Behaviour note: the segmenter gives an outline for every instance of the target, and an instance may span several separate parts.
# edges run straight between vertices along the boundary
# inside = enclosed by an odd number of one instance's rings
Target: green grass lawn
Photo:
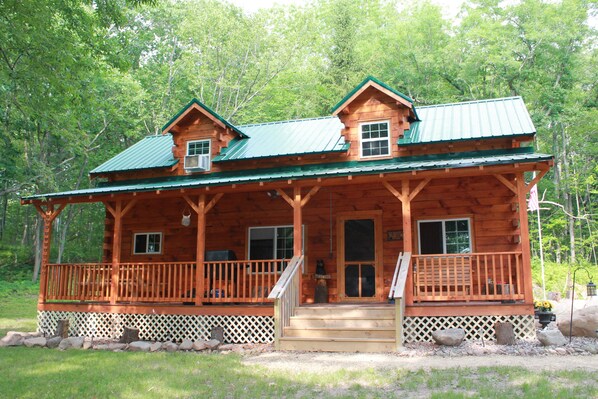
[[[463,398],[470,397],[493,398],[594,398],[598,396],[598,387],[589,372],[535,372],[520,368],[491,367],[473,369],[467,368],[425,371],[409,371],[404,369],[321,372],[317,370],[307,373],[272,372],[264,368],[244,365],[239,356],[231,354],[97,352],[78,350],[63,351],[33,348],[0,348],[0,390],[2,398],[261,398],[315,398],[319,397],[362,398],[400,397]]]
[[[6,335],[7,331],[13,330],[20,331],[35,331],[37,327],[37,315],[38,285],[27,282],[10,282],[0,281],[0,337]]]
[[[545,371],[535,372],[524,368],[506,367],[456,368],[443,370],[425,370],[411,371],[404,369],[380,370],[376,369],[302,372],[274,371],[258,366],[244,364],[240,356],[232,354],[164,353],[139,353],[72,350],[64,351],[36,348],[0,348],[0,398],[297,398],[333,397],[338,398],[506,398],[598,398],[598,383],[590,371]],[[35,330],[36,298],[32,288],[17,289],[0,285],[0,336],[10,330]],[[442,362],[442,358],[431,358],[429,362]]]

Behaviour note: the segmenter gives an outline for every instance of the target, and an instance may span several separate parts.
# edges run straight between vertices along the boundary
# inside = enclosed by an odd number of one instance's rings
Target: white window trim
[[[206,172],[211,170],[211,160],[212,162],[211,155],[212,151],[211,146],[212,140],[210,139],[201,139],[199,140],[195,140],[187,141],[186,146],[186,151],[185,156],[189,156],[190,154],[189,155],[190,144],[202,142],[208,142],[208,154],[201,154],[203,155],[207,155],[209,159],[208,169],[206,169]],[[186,171],[190,171],[193,169],[185,168]],[[196,155],[198,154],[193,154]]]
[[[163,236],[162,232],[144,232],[140,233],[134,233],[133,240],[133,254],[136,255],[151,255],[162,254],[163,248]],[[151,235],[154,234],[159,235],[160,239],[160,251],[156,252],[149,252],[148,248],[149,244],[149,235]],[[136,237],[142,235],[143,235],[147,236],[146,245],[146,252],[136,252],[135,248],[136,238]]]
[[[369,158],[375,158],[388,157],[392,155],[391,136],[391,127],[390,120],[381,120],[375,121],[363,122],[359,124],[359,141],[360,149],[359,147],[360,154],[360,158],[368,159]],[[366,125],[378,124],[386,122],[388,131],[388,139],[387,137],[388,144],[388,148],[389,154],[374,155],[364,156],[363,153],[363,142],[369,142],[382,141],[382,138],[372,139],[363,139],[362,127]]]
[[[445,227],[445,222],[450,221],[454,221],[467,220],[469,229],[469,246],[470,252],[468,253],[473,253],[472,242],[472,234],[473,236],[472,227],[472,221],[471,217],[461,217],[457,218],[437,219],[430,219],[418,220],[417,223],[418,247],[418,251],[421,255],[421,236],[420,225],[421,223],[436,222],[442,222],[442,228],[443,250],[443,254],[447,254],[446,250]]]
[[[255,229],[276,228],[274,229],[283,228],[293,228],[293,225],[272,225],[270,226],[253,226],[248,228],[247,235],[247,259],[251,259],[250,250],[251,252],[251,230]],[[304,254],[305,242],[305,225],[302,225],[302,251]],[[274,239],[274,244],[273,251],[275,255],[278,250],[276,236]],[[277,271],[277,274],[281,274],[281,271]],[[305,266],[305,262],[303,263],[303,270]],[[251,274],[258,274],[255,272],[251,272]],[[304,270],[301,271],[304,272]]]

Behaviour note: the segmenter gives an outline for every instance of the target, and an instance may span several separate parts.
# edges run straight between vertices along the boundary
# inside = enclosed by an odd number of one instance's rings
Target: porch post
[[[527,304],[533,304],[533,288],[531,272],[531,257],[529,237],[529,230],[526,197],[527,189],[524,178],[524,172],[516,174],[517,194],[520,230],[521,241],[520,242],[522,253],[522,262],[523,270],[522,270],[524,294],[524,302]]]
[[[294,245],[293,250],[293,257],[300,257],[303,251],[303,247],[302,220],[302,208],[301,187],[294,187],[293,204],[293,241]],[[299,271],[299,302],[300,304],[303,296],[302,293],[302,277],[303,271]]]
[[[402,188],[401,192],[403,199],[401,200],[402,208],[403,245],[403,253],[408,252],[413,254],[412,235],[411,206],[410,205],[411,201],[410,194],[410,180],[402,180]],[[405,305],[413,305],[413,269],[409,263],[409,268],[406,281],[406,286],[409,288],[405,290]]]
[[[118,297],[119,276],[121,248],[122,228],[122,200],[117,200],[115,206],[113,214],[114,220],[113,236],[112,255],[112,264],[111,287],[110,304],[116,304]]]
[[[56,209],[54,209],[54,205],[47,205],[46,210],[42,209],[40,205],[35,205],[37,210],[41,217],[44,224],[41,256],[40,273],[40,291],[38,299],[39,304],[44,302],[47,294],[48,275],[47,266],[49,263],[51,248],[52,226],[53,221],[60,213],[67,204],[62,204]]]
[[[197,214],[197,232],[196,255],[196,290],[195,305],[201,306],[205,289],[204,285],[205,267],[204,263],[205,259],[205,249],[206,215],[205,206],[206,198],[205,194],[200,194],[196,210]]]

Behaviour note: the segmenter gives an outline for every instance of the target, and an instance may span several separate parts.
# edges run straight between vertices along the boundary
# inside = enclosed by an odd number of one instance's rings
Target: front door
[[[339,254],[338,252],[339,299],[346,301],[366,301],[381,300],[383,288],[381,284],[382,265],[381,228],[381,212],[356,212],[351,214],[339,215],[337,228],[339,240],[338,244]]]

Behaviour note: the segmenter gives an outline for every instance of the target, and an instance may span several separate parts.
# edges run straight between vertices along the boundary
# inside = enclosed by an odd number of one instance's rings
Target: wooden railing
[[[522,272],[522,252],[498,252],[496,253],[446,254],[432,255],[413,255],[413,264],[414,268],[413,283],[414,301],[467,301],[478,300],[482,301],[497,300],[517,300],[524,299]]]
[[[301,271],[303,267],[304,257],[303,255],[292,258],[290,263],[269,295],[268,298],[274,301],[275,333],[275,345],[276,349],[280,349],[280,339],[284,333],[284,328],[289,326],[291,317],[294,315],[295,309],[300,303],[300,285]]]
[[[108,263],[81,263],[77,264],[47,264],[46,295],[45,300],[76,300],[99,301],[108,301],[110,298],[110,290],[112,265]]]
[[[192,302],[195,294],[195,276],[196,262],[165,262],[163,263],[121,263],[119,269],[119,276],[117,301],[138,302]]]
[[[253,260],[229,261],[205,262],[204,301],[213,303],[226,302],[242,302],[246,303],[259,302],[272,302],[268,298],[269,294],[279,280],[289,261],[280,259],[274,260]]]
[[[242,260],[232,261],[204,262],[204,293],[198,293],[196,288],[197,272],[197,262],[139,262],[123,263],[119,264],[116,302],[193,303],[197,294],[201,295],[201,303],[254,303],[273,302],[267,297],[278,281],[289,261],[285,260]],[[86,264],[47,264],[47,282],[45,300],[72,301],[110,301],[112,293],[112,264],[108,263]]]
[[[400,253],[397,261],[389,294],[389,299],[394,300],[395,304],[395,324],[396,332],[395,336],[397,348],[401,347],[403,342],[403,322],[405,307],[404,292],[408,273],[410,265],[411,255],[410,251],[404,253]]]

